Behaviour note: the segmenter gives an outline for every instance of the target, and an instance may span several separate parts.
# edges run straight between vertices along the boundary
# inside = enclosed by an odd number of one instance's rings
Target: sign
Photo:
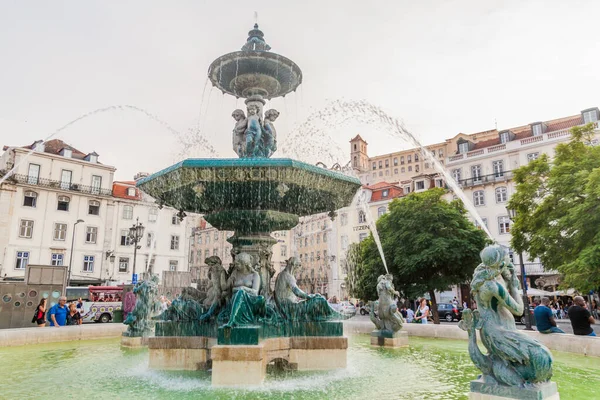
[[[355,231],[368,230],[368,225],[363,225],[359,226],[356,226],[352,229]]]
[[[138,283],[138,274],[132,274],[132,284],[134,285]]]

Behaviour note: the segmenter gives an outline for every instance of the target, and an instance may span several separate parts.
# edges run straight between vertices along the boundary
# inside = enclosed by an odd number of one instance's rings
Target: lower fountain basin
[[[371,347],[369,335],[348,335],[347,368],[331,371],[270,372],[261,388],[212,389],[210,373],[205,371],[153,371],[148,366],[148,350],[129,350],[120,348],[120,339],[77,341],[6,348],[0,348],[0,397],[9,399],[30,398],[58,399],[73,398],[113,399],[124,398],[133,400],[142,399],[286,399],[308,400],[321,399],[418,399],[427,398],[450,399],[467,399],[470,383],[479,373],[468,356],[466,341],[410,337],[410,348],[394,349]],[[557,352],[553,352],[555,359],[555,372],[553,380],[557,382],[562,398],[575,400],[596,398],[600,380],[600,365],[597,358]],[[32,385],[32,376],[36,383]]]

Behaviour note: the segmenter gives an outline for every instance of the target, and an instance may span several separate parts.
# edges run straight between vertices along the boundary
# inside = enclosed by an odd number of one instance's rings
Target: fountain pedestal
[[[148,337],[135,337],[121,336],[121,345],[122,347],[133,348],[137,348],[146,347],[148,344]]]
[[[549,382],[537,385],[536,387],[528,388],[514,387],[487,383],[481,380],[475,380],[470,382],[470,388],[469,399],[474,400],[503,400],[508,399],[531,400],[559,400],[560,398],[557,387],[556,382]]]
[[[371,345],[378,346],[394,348],[409,347],[408,333],[405,331],[400,331],[394,332],[382,330],[376,330],[371,333]]]

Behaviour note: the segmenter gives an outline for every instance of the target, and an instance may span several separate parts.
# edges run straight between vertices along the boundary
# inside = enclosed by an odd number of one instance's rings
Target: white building
[[[4,152],[0,159],[1,177],[13,168],[17,168],[0,187],[0,277],[7,279],[23,279],[26,264],[53,265],[69,265],[72,258],[71,273],[71,282],[77,284],[98,284],[108,281],[127,282],[131,280],[130,264],[133,257],[133,246],[121,245],[121,233],[133,224],[135,216],[140,216],[140,221],[150,225],[151,214],[155,208],[152,199],[141,199],[137,189],[134,196],[113,197],[114,167],[101,164],[96,153],[84,153],[57,139],[44,143],[40,141],[26,147],[4,147]],[[157,214],[156,225],[163,228],[158,229],[155,273],[171,269],[177,260],[176,270],[187,270],[185,240],[188,222],[169,227],[173,211],[166,209]],[[144,261],[144,247],[146,243],[141,241],[143,248],[138,251],[138,269]],[[181,242],[172,250],[169,241],[172,236],[180,236]],[[127,217],[131,206],[131,219],[122,218]],[[111,262],[111,255],[115,255],[115,262]]]

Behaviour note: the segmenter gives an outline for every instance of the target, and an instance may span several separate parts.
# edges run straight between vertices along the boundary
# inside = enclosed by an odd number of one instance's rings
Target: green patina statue
[[[291,257],[286,262],[286,267],[277,277],[275,283],[275,301],[279,312],[283,318],[289,321],[308,322],[333,320],[334,319],[344,319],[344,316],[332,309],[326,299],[319,294],[307,294],[298,287],[296,281],[294,274],[301,264],[296,257]]]
[[[395,289],[393,282],[393,276],[390,274],[386,275],[379,275],[377,282],[377,292],[379,297],[376,305],[371,307],[370,314],[370,319],[376,326],[379,331],[386,331],[392,334],[400,330],[404,322],[403,318],[398,309],[395,299],[395,297],[399,297],[399,293]],[[377,315],[375,315],[375,307],[377,310]]]
[[[487,383],[517,387],[532,387],[549,381],[552,375],[552,356],[548,349],[532,338],[516,329],[514,318],[523,314],[524,308],[522,300],[519,294],[520,284],[514,268],[504,248],[498,245],[489,245],[481,253],[482,263],[476,268],[471,284],[471,290],[478,307],[475,311],[463,310],[462,319],[458,326],[469,333],[469,356],[482,373],[482,380]],[[476,333],[479,329],[481,341],[489,354],[483,354],[478,347]]]
[[[193,321],[199,319],[204,312],[201,302],[202,298],[201,292],[192,287],[183,288],[181,295],[177,298],[173,300],[168,308],[158,316],[151,318],[155,320],[170,321]]]
[[[135,337],[147,337],[152,331],[152,317],[157,313],[160,308],[160,304],[157,300],[158,292],[158,275],[152,275],[151,279],[142,281],[136,284],[133,291],[136,297],[136,305],[132,312],[128,314],[124,324],[128,325],[127,331],[123,333],[124,336]]]
[[[203,305],[205,312],[200,318],[200,321],[204,321],[218,315],[219,312],[225,304],[227,295],[227,281],[225,269],[223,268],[221,259],[217,256],[212,256],[205,259],[205,263],[209,266],[209,280],[207,292],[207,296],[204,300]]]

